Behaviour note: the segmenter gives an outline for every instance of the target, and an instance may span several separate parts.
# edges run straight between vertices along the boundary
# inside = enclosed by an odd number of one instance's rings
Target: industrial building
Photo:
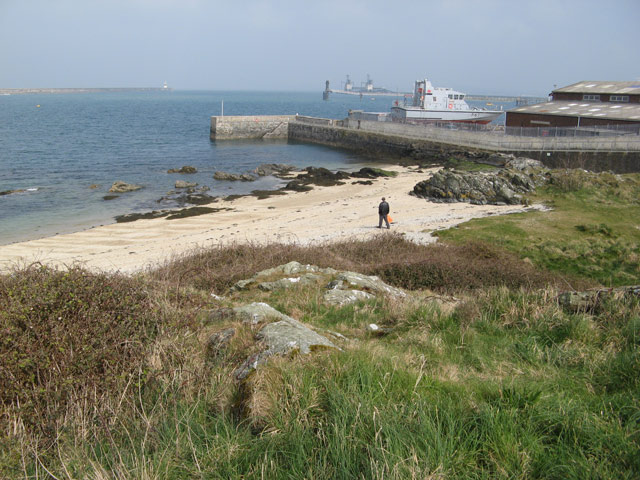
[[[533,105],[521,106],[506,112],[506,127],[536,127],[540,128],[549,127],[579,128],[588,127],[628,128],[632,131],[640,130],[640,81],[629,82],[583,81],[552,91],[550,101]]]

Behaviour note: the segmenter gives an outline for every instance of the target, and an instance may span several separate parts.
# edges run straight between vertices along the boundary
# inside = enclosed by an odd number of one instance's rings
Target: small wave
[[[30,192],[34,192],[39,190],[41,188],[37,187],[29,187],[31,188],[26,188],[25,191]]]

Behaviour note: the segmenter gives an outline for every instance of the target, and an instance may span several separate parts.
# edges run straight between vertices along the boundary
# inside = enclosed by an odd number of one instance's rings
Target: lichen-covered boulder
[[[368,300],[376,297],[372,294],[361,290],[350,290],[330,289],[325,292],[323,299],[324,303],[331,305],[342,306],[358,302],[359,301]]]
[[[270,282],[262,282],[257,285],[259,289],[266,291],[270,291],[284,289],[299,285],[309,285],[317,283],[323,278],[319,275],[311,273],[308,273],[298,277],[286,277]]]
[[[325,337],[317,333],[300,322],[288,316],[281,314],[284,318],[278,321],[266,325],[256,334],[257,339],[266,345],[266,349],[250,356],[234,371],[234,377],[240,381],[246,378],[261,365],[266,363],[271,356],[278,355],[285,355],[291,353],[309,354],[318,349],[337,349],[338,347]]]
[[[249,304],[234,308],[233,311],[236,317],[247,323],[256,324],[264,322],[268,320],[280,320],[291,319],[287,315],[283,314],[266,303],[260,302],[256,302]]]
[[[406,297],[406,293],[399,289],[385,283],[378,276],[369,276],[355,272],[344,271],[339,273],[334,281],[329,284],[329,288],[334,289],[354,288],[371,292],[375,294],[383,294],[398,298]]]

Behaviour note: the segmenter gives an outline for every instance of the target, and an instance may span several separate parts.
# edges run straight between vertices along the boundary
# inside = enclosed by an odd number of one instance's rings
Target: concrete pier
[[[211,116],[210,137],[213,140],[254,139],[288,139],[288,127],[290,123],[295,120],[296,116]]]

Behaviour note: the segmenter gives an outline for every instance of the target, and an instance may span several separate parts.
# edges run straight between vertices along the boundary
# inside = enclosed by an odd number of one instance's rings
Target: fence
[[[346,120],[315,119],[311,117],[296,117],[296,121],[339,128],[355,129],[367,132],[398,136],[479,149],[499,151],[542,151],[627,152],[640,152],[640,135],[632,131],[590,127],[577,129],[568,129],[540,128],[509,130],[514,127],[505,127],[501,125],[454,124],[449,123],[415,125],[402,123],[344,119]],[[547,130],[546,136],[543,130]]]

